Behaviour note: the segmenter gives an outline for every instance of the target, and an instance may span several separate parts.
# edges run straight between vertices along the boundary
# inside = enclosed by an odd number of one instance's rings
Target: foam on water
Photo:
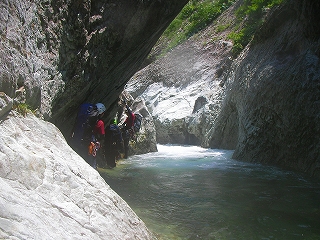
[[[195,146],[162,145],[158,145],[158,152],[145,154],[141,155],[137,155],[129,158],[126,164],[135,164],[140,167],[144,168],[155,167],[178,168],[184,168],[219,167],[226,166],[226,162],[234,162],[230,159],[234,151],[228,150],[207,149]]]

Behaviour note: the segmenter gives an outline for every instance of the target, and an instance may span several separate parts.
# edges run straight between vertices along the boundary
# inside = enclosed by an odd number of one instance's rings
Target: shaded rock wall
[[[25,102],[33,108],[39,108],[44,116],[49,116],[51,113],[51,103],[58,90],[63,87],[64,83],[58,68],[59,56],[59,47],[58,38],[61,33],[61,22],[66,14],[66,6],[60,5],[61,16],[53,16],[54,8],[49,1],[41,1],[37,2],[31,1],[10,0],[1,2],[0,9],[0,89],[17,102]]]
[[[233,158],[241,160],[271,164],[304,172],[314,176],[320,177],[320,104],[320,64],[319,60],[320,54],[320,18],[317,10],[320,6],[319,1],[305,0],[303,1],[290,1],[284,6],[271,13],[264,25],[256,35],[252,42],[234,63],[227,78],[227,95],[225,103],[211,139],[210,147],[228,147],[228,141],[223,141],[234,134],[238,136],[238,142]]]
[[[1,53],[0,60],[0,91],[4,91],[11,98],[16,98],[16,90],[20,88],[24,89],[24,98],[18,100],[27,102],[32,108],[38,108],[42,115],[56,124],[64,134],[69,135],[79,104],[85,101],[104,103],[112,116],[115,111],[114,105],[125,84],[140,66],[154,44],[171,21],[186,3],[188,0],[146,1],[137,0],[133,1],[122,0],[94,1],[87,0],[29,1],[12,0],[14,1],[3,1],[0,7],[0,31],[1,41],[0,49]]]
[[[154,44],[171,21],[188,0],[180,1],[123,1],[86,1],[89,5],[84,4],[77,7],[70,5],[68,18],[63,26],[65,29],[62,36],[62,40],[60,50],[60,70],[63,74],[63,78],[66,83],[66,87],[57,100],[53,105],[53,120],[63,132],[67,131],[65,121],[71,118],[75,112],[73,109],[81,102],[85,100],[93,102],[103,102],[111,115],[116,110],[115,106],[118,97],[129,78],[136,72]]]

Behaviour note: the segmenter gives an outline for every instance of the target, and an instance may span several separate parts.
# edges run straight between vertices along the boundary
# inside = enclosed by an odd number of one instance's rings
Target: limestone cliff
[[[154,44],[171,21],[186,3],[188,0],[153,0],[149,1],[137,0],[132,1],[122,0],[95,1],[87,0],[69,0],[53,1],[49,0],[31,1],[11,0],[2,2],[0,6],[0,89],[17,102],[24,101],[33,108],[38,108],[41,114],[47,119],[55,123],[67,137],[70,132],[79,104],[85,101],[96,102],[103,102],[106,106],[111,117],[115,112],[115,105],[118,97],[129,78],[136,72]]]
[[[1,187],[0,198],[0,239],[135,239],[152,239],[153,237],[144,224],[131,209],[106,183],[100,176],[98,172],[91,167],[69,147],[60,131],[52,124],[39,119],[28,113],[25,118],[13,111],[0,122],[0,183]]]
[[[231,54],[232,42],[227,39],[228,30],[217,32],[218,26],[222,24],[234,27],[234,10],[239,2],[230,8],[209,27],[134,75],[126,87],[133,96],[140,96],[144,98],[149,109],[155,120],[157,131],[157,141],[164,143],[176,143],[199,144],[205,147],[235,149],[234,159],[271,164],[307,173],[307,174],[320,177],[320,130],[319,111],[320,93],[319,84],[320,80],[319,63],[320,31],[318,10],[320,2],[313,0],[305,0],[301,1],[289,0],[282,5],[268,12],[264,24],[256,33],[253,39],[237,58],[233,59]]]
[[[239,6],[239,2],[231,7],[208,28],[196,35],[192,37],[186,42],[173,49],[167,54],[138,72],[132,77],[126,86],[126,89],[134,98],[139,96],[144,99],[149,110],[154,118],[157,131],[157,142],[162,143],[194,144],[208,147],[216,120],[221,110],[222,103],[225,97],[226,87],[224,83],[232,62],[232,57],[231,50],[233,45],[231,41],[226,38],[228,31],[219,32],[215,29],[217,24],[234,25],[234,11]],[[228,140],[229,145],[228,148],[233,149],[236,144],[236,139]]]
[[[264,25],[256,34],[252,42],[233,63],[226,79],[228,89],[224,105],[211,140],[210,147],[224,147],[228,145],[220,141],[228,136],[230,127],[234,129],[238,138],[234,158],[242,160],[272,164],[285,168],[294,169],[320,178],[320,110],[320,64],[319,60],[320,54],[320,18],[318,12],[320,5],[319,1],[305,0],[303,1],[290,1],[282,7],[276,9],[268,18]]]
[[[154,44],[171,21],[188,0],[100,0],[96,1],[86,0],[3,0],[0,5],[0,168],[1,193],[0,198],[0,238],[41,239],[149,239],[153,238],[143,223],[117,194],[113,192],[98,174],[67,145],[63,137],[70,134],[79,105],[83,102],[102,102],[107,106],[106,122],[115,115],[117,99],[128,79],[137,71]],[[22,107],[28,112],[31,108],[39,116],[54,123],[61,131],[50,124],[34,117],[23,118],[10,109]]]

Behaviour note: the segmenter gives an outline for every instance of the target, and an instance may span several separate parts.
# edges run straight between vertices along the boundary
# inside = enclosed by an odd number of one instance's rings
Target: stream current
[[[205,149],[193,146],[158,145],[158,152],[141,155],[133,156],[126,160],[120,161],[115,169],[101,170],[100,174],[106,181],[130,206],[145,223],[158,239],[244,239],[248,240],[253,239],[320,239],[320,183],[304,177],[296,173],[258,164],[254,164],[237,161],[231,159],[233,151],[212,149]]]

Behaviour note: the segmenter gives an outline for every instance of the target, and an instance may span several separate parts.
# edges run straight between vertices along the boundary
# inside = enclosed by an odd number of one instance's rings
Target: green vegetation
[[[267,10],[277,5],[281,4],[285,0],[244,0],[244,4],[240,6],[236,12],[236,16],[239,22],[243,22],[243,19],[245,19],[244,24],[241,28],[242,29],[237,31],[231,32],[227,37],[232,40],[234,44],[232,51],[236,57],[250,41],[257,29],[261,26],[263,22],[263,18]]]
[[[219,34],[219,32],[223,32],[225,30],[230,27],[230,24],[225,24],[227,25],[218,25],[216,28],[216,30]]]
[[[167,51],[181,43],[185,41],[193,35],[208,26],[215,19],[236,0],[218,0],[214,1],[210,0],[201,0],[203,1],[195,0],[190,0],[175,19],[169,26],[162,36],[169,40],[169,45],[165,51]]]
[[[178,15],[164,32],[161,40],[166,42],[166,47],[163,51],[164,54],[174,47],[182,43],[195,34],[205,28],[215,20],[219,15],[237,0],[190,0]],[[236,16],[238,24],[234,30],[228,35],[228,39],[232,40],[234,44],[232,51],[236,57],[250,41],[258,28],[262,25],[264,16],[269,9],[280,4],[285,0],[243,0],[243,4],[236,10]],[[216,26],[217,33],[221,32],[229,28],[230,24]]]
[[[32,107],[25,103],[20,103],[16,105],[14,105],[13,109],[16,110],[16,111],[24,116],[28,115],[26,114],[29,113],[33,113],[34,115],[35,111],[35,110],[31,108]]]

